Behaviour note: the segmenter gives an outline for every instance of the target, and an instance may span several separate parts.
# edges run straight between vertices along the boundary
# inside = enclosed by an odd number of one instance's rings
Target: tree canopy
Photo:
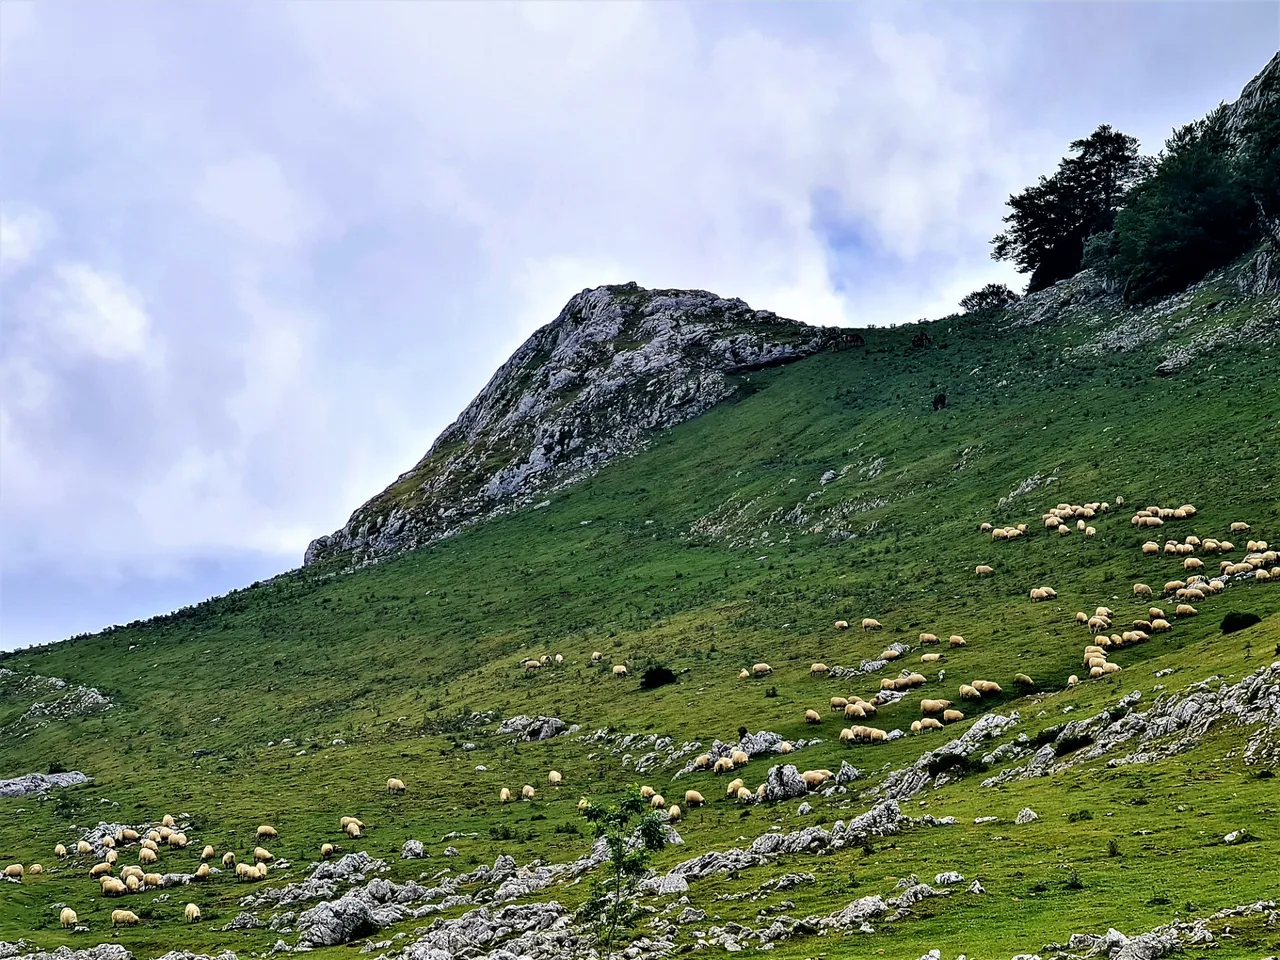
[[[960,300],[959,304],[964,313],[975,313],[1001,309],[1017,301],[1020,297],[1005,284],[989,283],[981,288],[968,294]]]

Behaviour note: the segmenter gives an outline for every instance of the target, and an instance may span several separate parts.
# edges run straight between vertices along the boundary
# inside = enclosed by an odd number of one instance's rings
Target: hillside
[[[376,956],[415,958],[587,955],[576,911],[596,870],[578,798],[617,799],[630,783],[650,783],[674,803],[694,788],[710,801],[673,825],[681,841],[657,853],[632,956],[767,949],[776,957],[849,956],[1159,956],[1179,944],[1192,956],[1256,958],[1280,952],[1275,906],[1216,916],[1276,896],[1271,866],[1280,852],[1274,773],[1280,724],[1280,583],[1237,572],[1166,631],[1108,652],[1121,671],[1090,680],[1081,655],[1092,636],[1074,614],[1111,606],[1117,635],[1156,604],[1166,581],[1186,578],[1183,555],[1141,552],[1145,540],[1233,539],[1229,554],[1192,550],[1210,575],[1247,554],[1247,540],[1280,541],[1280,294],[1255,292],[1262,251],[1179,296],[1128,308],[1088,271],[997,312],[860,332],[865,342],[775,367],[721,363],[713,373],[717,401],[565,487],[551,481],[534,502],[373,565],[318,554],[302,569],[166,617],[3,657],[0,679],[0,779],[66,769],[92,779],[22,796],[0,786],[0,860],[46,868],[0,889],[0,940],[23,945],[0,956],[111,941],[146,959],[177,948],[242,956],[344,940]],[[184,827],[191,846],[159,853],[163,887],[104,900],[87,872],[106,850],[59,860],[53,847],[167,815]],[[926,682],[858,724],[889,732],[886,743],[843,743],[830,697],[871,696],[906,667]],[[228,869],[189,883],[205,843],[249,860],[259,823],[277,828],[267,880],[238,881]],[[1057,504],[1100,502],[1091,535],[1047,531],[1041,517]],[[754,757],[732,775],[681,771],[716,744],[744,746]],[[951,698],[966,716],[940,731],[912,734],[924,698]],[[1193,503],[1197,513],[1153,531],[1130,524],[1135,509]],[[724,798],[731,776],[771,787],[759,803]],[[800,789],[787,765],[840,774],[818,791]],[[979,678],[999,682],[1002,693],[962,701],[957,687]],[[656,663],[673,669],[677,682],[643,691],[639,678]],[[1028,524],[1026,536],[998,542],[978,527]],[[537,787],[533,801],[499,805],[500,788]],[[1227,612],[1253,613],[1260,622],[1224,635]],[[517,717],[542,717],[547,739],[530,741]],[[142,922],[112,931],[109,913],[123,907]],[[61,906],[76,909],[83,933],[59,928]],[[1132,938],[1176,921],[1187,923],[1125,945],[1109,926]],[[343,814],[365,822],[359,839],[338,829]],[[739,680],[740,669],[770,663],[772,676]],[[1057,599],[1032,603],[1029,590],[1052,585]],[[528,657],[559,655],[536,672],[521,667]],[[1152,584],[1157,600],[1133,597],[1133,583]],[[186,902],[200,906],[201,923],[183,923]],[[322,842],[340,848],[316,873]],[[861,618],[877,617],[885,630],[863,634]],[[350,948],[317,946],[318,956],[347,956]],[[387,778],[402,778],[408,792],[387,794]],[[925,631],[945,638],[942,647],[921,647]],[[896,643],[899,663],[878,657]]]

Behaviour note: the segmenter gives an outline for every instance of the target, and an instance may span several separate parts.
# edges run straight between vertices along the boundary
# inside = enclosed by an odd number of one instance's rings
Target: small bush
[[[640,688],[646,690],[654,689],[677,682],[677,676],[668,666],[661,664],[657,664],[647,668],[643,673],[640,684]]]
[[[770,686],[765,693],[765,698],[775,698],[778,696],[778,692],[776,686]]]
[[[1069,823],[1073,823],[1092,820],[1093,816],[1090,810],[1086,809],[1071,812],[1067,818]]]
[[[48,768],[48,774],[58,774],[67,772],[67,767],[59,761],[56,760],[49,763]]]
[[[1070,890],[1082,890],[1085,886],[1077,871],[1073,869],[1066,884],[1066,888]]]
[[[1261,617],[1253,613],[1232,611],[1225,615],[1221,623],[1220,629],[1222,634],[1228,634],[1242,630],[1255,625],[1261,622]]]
[[[1108,857],[1118,857],[1122,855],[1117,840],[1114,838],[1108,841]]]

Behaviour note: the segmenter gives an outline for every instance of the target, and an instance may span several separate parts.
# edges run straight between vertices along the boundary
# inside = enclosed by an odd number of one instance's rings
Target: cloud
[[[8,207],[0,211],[0,281],[17,272],[32,261],[53,238],[56,229],[48,215],[37,208],[29,207]]]
[[[195,187],[194,195],[197,203],[210,217],[225,222],[251,242],[288,247],[297,246],[322,226],[324,218],[317,206],[290,185],[279,163],[273,156],[252,153],[206,167]]]
[[[50,332],[58,336],[67,351],[87,351],[104,360],[115,361],[144,357],[148,351],[151,320],[139,294],[119,278],[82,263],[68,263],[55,266],[48,284],[39,293],[40,303],[37,309]]]

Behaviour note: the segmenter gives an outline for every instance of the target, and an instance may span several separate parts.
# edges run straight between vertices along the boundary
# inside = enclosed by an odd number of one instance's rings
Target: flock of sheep
[[[185,833],[178,829],[173,816],[165,814],[158,826],[145,832],[126,827],[100,839],[97,844],[106,851],[101,861],[93,864],[88,871],[90,878],[97,881],[102,897],[119,897],[165,887],[165,875],[144,869],[158,863],[162,846],[178,851],[191,845]],[[259,845],[252,850],[250,863],[238,861],[235,852],[227,851],[219,858],[223,867],[234,872],[240,881],[262,881],[268,876],[268,865],[276,858],[266,847]],[[60,861],[93,855],[96,847],[87,840],[80,840],[70,849],[62,843],[55,844],[54,854]],[[192,881],[205,881],[214,873],[209,863],[218,856],[214,845],[205,845],[201,853],[201,862],[191,876]],[[3,870],[3,876],[21,882],[25,877],[44,874],[44,867],[37,862],[28,867],[14,863]],[[112,926],[132,926],[142,922],[138,915],[128,909],[114,909],[110,916]],[[358,838],[364,825],[357,817],[343,816],[340,821],[341,830],[349,837]],[[59,918],[63,929],[75,929],[80,921],[76,911],[68,906],[61,910]],[[278,838],[277,830],[267,823],[256,828],[255,837],[259,843]],[[127,864],[117,870],[121,850],[137,845],[137,864]],[[186,923],[196,923],[202,919],[198,904],[188,902],[183,910]],[[327,860],[335,851],[335,845],[327,842],[320,846],[320,856]],[[404,783],[393,778],[387,785],[399,784],[399,791],[404,792]]]

